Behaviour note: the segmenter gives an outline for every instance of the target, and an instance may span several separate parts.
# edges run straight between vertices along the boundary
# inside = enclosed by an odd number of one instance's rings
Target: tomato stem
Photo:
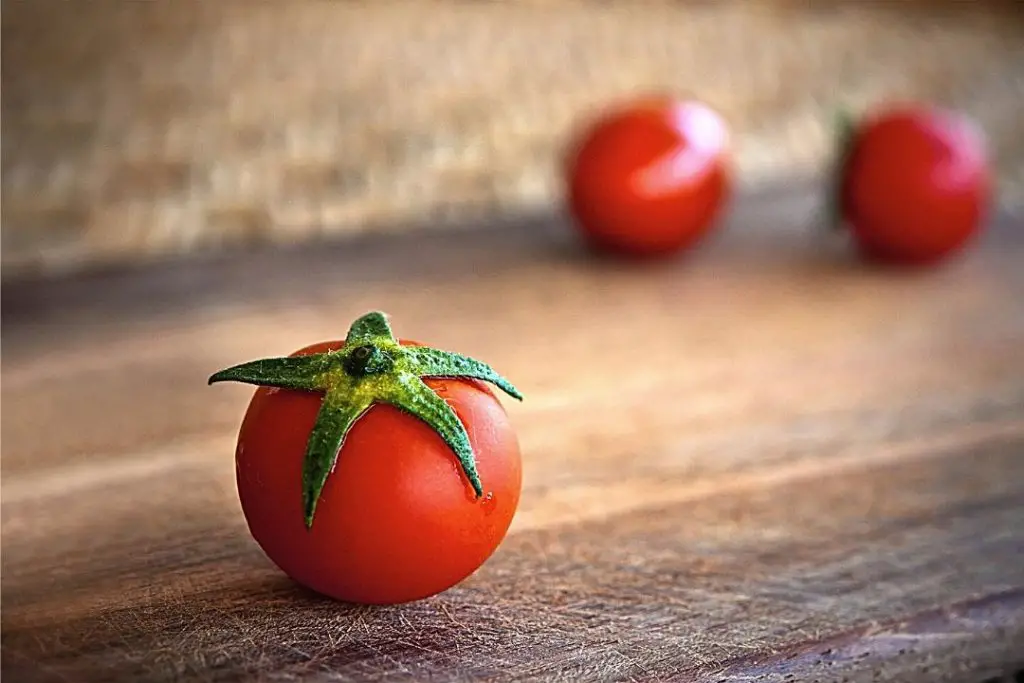
[[[295,390],[323,392],[324,398],[308,441],[303,463],[302,491],[304,520],[307,529],[311,528],[319,498],[351,428],[376,402],[389,404],[425,422],[439,435],[452,450],[477,499],[483,495],[483,486],[476,467],[475,455],[464,426],[450,405],[424,383],[423,377],[478,379],[492,383],[517,400],[522,400],[522,395],[514,386],[483,362],[455,353],[424,346],[402,346],[394,336],[385,314],[375,310],[359,318],[350,327],[344,346],[340,349],[318,354],[261,359],[222,370],[209,377],[209,384],[228,381]]]
[[[394,368],[394,360],[388,352],[369,344],[365,344],[354,349],[348,354],[343,363],[344,371],[354,378],[387,372]]]

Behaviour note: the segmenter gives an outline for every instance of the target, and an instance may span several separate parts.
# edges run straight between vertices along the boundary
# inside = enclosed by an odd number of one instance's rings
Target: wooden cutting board
[[[808,190],[789,188],[744,197],[721,235],[692,256],[661,265],[626,265],[589,258],[575,247],[560,217],[526,217],[438,235],[377,236],[341,247],[262,252],[3,289],[2,643],[4,680],[15,681],[513,681],[841,681],[964,681],[978,683],[1024,666],[1024,222],[1003,215],[975,251],[941,269],[908,274],[861,268],[808,227],[813,207]],[[526,472],[522,502],[509,537],[489,562],[464,584],[428,600],[390,608],[351,607],[319,598],[294,586],[269,563],[247,533],[234,490],[232,450],[249,389],[239,386],[206,387],[206,376],[221,367],[343,334],[351,318],[376,307],[390,312],[397,332],[486,359],[519,385],[527,401],[507,406],[521,437]]]

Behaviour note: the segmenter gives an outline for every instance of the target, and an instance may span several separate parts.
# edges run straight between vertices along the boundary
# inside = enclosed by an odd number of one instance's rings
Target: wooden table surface
[[[541,216],[497,221],[488,229],[373,237],[344,245],[225,256],[62,281],[10,284],[3,291],[2,641],[5,681],[338,680],[763,681],[816,680],[969,681],[1020,674],[1024,655],[1024,223],[1001,216],[976,250],[945,268],[911,274],[861,268],[812,232],[810,188],[768,190],[742,198],[722,235],[688,258],[655,266],[615,264],[582,255],[559,219]],[[475,576],[440,596],[400,607],[368,608],[333,603],[297,588],[275,569],[251,540],[238,506],[233,479],[233,443],[250,388],[205,386],[212,370],[343,334],[351,318],[376,307],[390,312],[397,332],[486,359],[525,391],[524,404],[506,403],[521,437],[526,475],[521,506],[505,544]]]

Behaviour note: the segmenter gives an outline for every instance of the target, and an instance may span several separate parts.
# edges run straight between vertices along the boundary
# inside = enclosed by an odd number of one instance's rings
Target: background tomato
[[[694,245],[711,230],[730,192],[727,125],[717,113],[701,102],[653,98],[622,104],[595,120],[572,151],[566,168],[569,206],[579,229],[588,241],[600,248],[629,255],[650,256],[669,254]]]
[[[490,556],[504,538],[518,504],[521,486],[521,462],[517,440],[504,409],[486,384],[473,380],[429,379],[425,382],[451,405],[469,433],[485,495],[477,500],[448,445],[426,423],[389,405],[375,404],[358,420],[347,435],[333,473],[327,479],[316,511],[316,523],[308,531],[303,522],[302,465],[306,444],[322,400],[320,394],[263,387],[257,389],[244,416],[236,451],[237,484],[242,507],[252,534],[267,555],[289,576],[314,590],[344,601],[385,604],[411,601],[443,591],[469,576]],[[342,347],[342,341],[311,345],[291,355],[318,353]]]
[[[839,217],[847,223],[863,254],[873,260],[893,263],[924,264],[936,262],[962,249],[980,230],[990,203],[991,179],[983,134],[966,116],[953,111],[915,106],[900,106],[881,111],[848,131],[840,180]]]

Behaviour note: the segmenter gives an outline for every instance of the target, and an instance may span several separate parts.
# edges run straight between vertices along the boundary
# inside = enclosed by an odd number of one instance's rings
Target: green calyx
[[[857,122],[852,113],[845,109],[838,109],[834,115],[834,129],[836,141],[832,177],[832,186],[829,192],[826,210],[826,225],[832,230],[837,231],[843,228],[844,214],[843,197],[846,174],[855,139]]]
[[[327,478],[333,469],[347,434],[358,419],[375,403],[390,404],[423,421],[439,434],[455,454],[462,470],[478,498],[484,494],[468,433],[451,406],[424,382],[423,378],[477,379],[492,383],[517,400],[523,400],[518,390],[486,364],[462,355],[429,347],[401,345],[392,332],[384,313],[372,312],[359,318],[351,325],[343,347],[334,351],[309,355],[262,359],[230,367],[212,375],[208,383],[231,381],[261,386],[324,393],[324,398],[308,442],[303,465],[302,487],[304,516],[307,529],[312,526],[315,510]]]

